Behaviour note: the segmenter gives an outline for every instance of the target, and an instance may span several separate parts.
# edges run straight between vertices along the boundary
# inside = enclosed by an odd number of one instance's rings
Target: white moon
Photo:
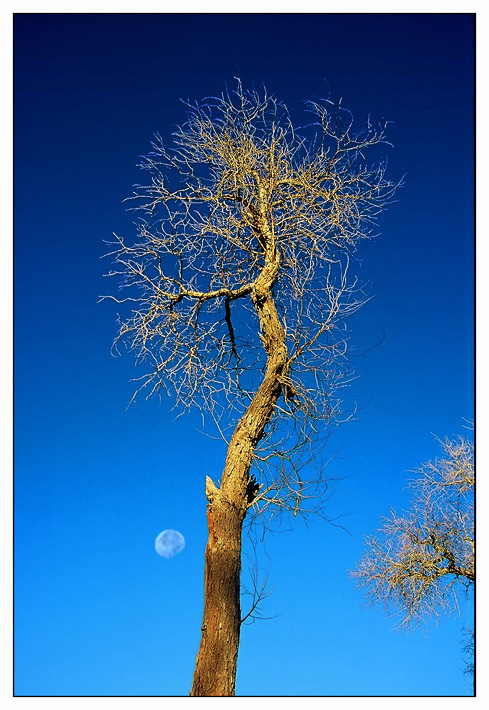
[[[171,558],[181,553],[185,546],[185,540],[182,534],[175,530],[169,529],[161,532],[157,537],[155,541],[155,551],[161,556],[165,558]]]

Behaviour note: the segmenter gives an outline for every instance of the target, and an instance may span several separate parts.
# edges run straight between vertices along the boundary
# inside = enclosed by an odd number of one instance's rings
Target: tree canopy
[[[360,130],[354,129],[351,113],[327,99],[305,102],[309,123],[296,130],[286,107],[264,91],[245,91],[238,80],[235,92],[187,105],[187,121],[174,132],[170,147],[157,134],[150,154],[140,163],[151,179],[134,193],[139,213],[138,238],[130,243],[118,235],[112,253],[123,294],[118,300],[132,305],[132,312],[121,320],[116,345],[124,343],[146,367],[137,389],[151,395],[167,392],[181,410],[194,406],[211,415],[228,444],[227,430],[247,411],[270,364],[271,353],[282,351],[282,364],[277,371],[280,389],[267,420],[266,437],[263,428],[253,443],[253,461],[261,476],[261,491],[253,500],[256,508],[295,513],[316,510],[327,485],[320,474],[306,481],[299,472],[320,424],[333,423],[339,412],[339,388],[350,376],[345,320],[365,302],[366,291],[348,271],[359,241],[373,235],[375,222],[398,186],[385,178],[386,160],[366,163],[366,151],[386,142],[386,123],[376,125],[369,120]],[[270,292],[276,338],[267,331],[268,316],[260,310],[260,298]]]

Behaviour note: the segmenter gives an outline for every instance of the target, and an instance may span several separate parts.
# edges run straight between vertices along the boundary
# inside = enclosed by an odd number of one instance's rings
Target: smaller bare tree
[[[401,516],[394,511],[383,523],[379,536],[366,538],[367,550],[357,568],[352,574],[366,590],[371,602],[383,604],[388,611],[395,610],[399,616],[398,628],[424,624],[429,617],[438,618],[441,614],[458,609],[457,595],[461,592],[468,594],[475,583],[474,562],[474,448],[471,440],[461,437],[456,440],[440,441],[444,457],[424,464],[417,472],[417,478],[409,483],[413,493],[412,508]]]

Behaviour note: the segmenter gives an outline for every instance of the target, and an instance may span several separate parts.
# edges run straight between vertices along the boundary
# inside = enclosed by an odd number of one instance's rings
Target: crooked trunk
[[[209,535],[205,553],[204,608],[201,642],[197,656],[191,696],[234,696],[240,632],[240,594],[241,538],[243,521],[258,489],[250,476],[254,448],[264,435],[266,426],[271,418],[286,379],[288,359],[284,333],[270,291],[277,269],[277,264],[263,271],[263,282],[255,286],[251,296],[260,321],[263,343],[267,356],[267,365],[264,378],[249,406],[237,425],[229,446],[220,488],[216,487],[208,477],[206,488]]]

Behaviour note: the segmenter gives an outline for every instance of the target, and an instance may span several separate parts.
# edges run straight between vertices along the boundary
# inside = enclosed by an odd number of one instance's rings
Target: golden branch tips
[[[333,422],[339,411],[338,389],[350,378],[345,320],[365,302],[367,293],[350,274],[352,258],[359,241],[373,235],[376,220],[399,187],[385,178],[386,161],[367,165],[364,155],[372,148],[386,142],[386,126],[368,123],[355,133],[350,113],[326,100],[305,104],[313,123],[300,131],[295,129],[287,108],[266,92],[246,92],[238,80],[236,91],[187,106],[187,121],[174,132],[171,146],[157,134],[150,153],[140,164],[149,179],[133,194],[134,208],[140,215],[137,239],[132,243],[117,235],[111,253],[115,265],[109,275],[118,277],[121,295],[113,300],[131,306],[131,313],[121,317],[115,347],[124,344],[146,368],[135,393],[169,394],[178,408],[195,406],[212,416],[221,432],[232,414],[244,415],[267,371],[275,377],[272,414],[254,443],[254,463],[266,471],[252,506],[281,508],[296,514],[318,495],[318,489],[299,478],[299,458],[317,433],[318,422]],[[284,484],[283,462],[291,473]]]

